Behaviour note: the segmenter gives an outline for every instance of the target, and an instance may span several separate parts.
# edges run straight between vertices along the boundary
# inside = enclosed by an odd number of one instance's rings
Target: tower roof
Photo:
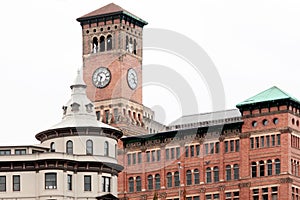
[[[118,15],[122,14],[141,23],[143,24],[141,25],[147,25],[148,23],[140,18],[132,14],[118,5],[114,4],[115,3],[111,3],[107,5],[93,11],[82,16],[78,18],[77,17],[77,21],[82,22],[89,20],[91,20],[103,17],[110,17],[114,15]]]
[[[282,90],[275,86],[274,86],[270,88],[250,98],[249,98],[242,102],[238,104],[237,103],[237,107],[241,107],[242,106],[255,104],[265,102],[273,102],[279,100],[289,100],[293,101],[297,103],[300,103],[300,101],[290,95]]]

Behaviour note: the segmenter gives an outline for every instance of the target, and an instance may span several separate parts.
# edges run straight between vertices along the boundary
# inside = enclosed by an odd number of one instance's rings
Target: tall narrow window
[[[210,154],[214,154],[214,143],[210,143]]]
[[[107,37],[107,51],[113,50],[112,49],[112,37],[113,36],[109,35]]]
[[[160,176],[161,175],[157,174],[155,176],[155,189],[160,189],[161,185],[160,187]]]
[[[137,44],[136,39],[134,39],[133,48],[133,52],[136,56],[137,52]]]
[[[153,159],[151,159],[153,163],[155,160],[155,151],[153,151],[155,150],[151,151],[151,158]]]
[[[267,174],[268,176],[272,175],[272,160],[267,160]]]
[[[229,152],[228,151],[228,141],[225,141],[224,145],[225,143],[225,153]]]
[[[281,160],[277,159],[275,161],[275,173],[276,175],[280,174],[280,161]]]
[[[132,164],[136,164],[136,153],[133,153],[132,156]]]
[[[141,177],[139,176],[137,177],[136,178],[136,191],[141,191]]]
[[[208,144],[205,144],[205,155],[208,155],[209,153],[209,148]]]
[[[167,186],[168,188],[172,187],[172,174],[173,173],[169,172],[167,174]]]
[[[207,167],[209,168],[206,168],[206,183],[211,183],[212,182],[211,173],[211,168]]]
[[[266,136],[266,146],[269,147],[270,147],[270,136]]]
[[[257,177],[257,169],[256,162],[252,162],[251,165],[252,178],[253,177]]]
[[[67,140],[66,147],[66,153],[69,154],[73,154],[73,142],[69,140],[68,142]]]
[[[134,179],[135,178],[131,177],[128,179],[128,185],[129,183],[128,188],[129,186],[129,192],[134,192]]]
[[[115,145],[115,158],[117,158],[118,152],[118,147],[116,143]]]
[[[85,175],[84,178],[84,191],[91,191],[91,176],[89,175]]]
[[[234,176],[234,180],[238,180],[239,178],[239,165],[238,164],[234,164],[233,168]]]
[[[216,142],[215,145],[215,153],[218,154],[219,152],[219,145],[220,147],[219,142]]]
[[[127,35],[126,38],[125,45],[126,43],[125,48],[126,49],[124,50],[129,51],[129,39]]]
[[[53,142],[51,142],[50,147],[50,152],[55,152],[55,143]]]
[[[227,181],[231,180],[231,167],[232,166],[228,165],[226,167],[226,179]]]
[[[176,186],[180,186],[180,182],[179,173],[177,170],[174,174],[174,185]]]
[[[111,182],[111,178],[110,177],[102,176],[102,192],[109,192],[112,190],[110,189],[111,185],[110,187]]]
[[[281,143],[280,136],[282,135],[278,134],[276,135],[277,139],[277,145],[280,145]]]
[[[200,145],[196,145],[196,156],[200,156]]]
[[[256,147],[257,148],[259,148],[259,137],[255,137]]]
[[[259,171],[260,176],[264,176],[265,172],[265,166],[264,161],[260,160],[262,161],[259,161],[259,165],[260,173]]]
[[[199,171],[200,170],[196,169],[194,171],[194,184],[199,184],[200,182]]]
[[[98,50],[98,39],[99,38],[95,37],[93,38],[92,51],[94,53],[96,53]]]
[[[138,163],[142,163],[142,153],[140,152],[138,152]]]
[[[239,140],[235,140],[235,146],[236,150],[234,151],[239,152],[240,148],[240,141]]]
[[[131,165],[131,154],[127,154],[127,165]]]
[[[187,170],[186,173],[186,183],[187,185],[191,185],[192,183],[192,175],[191,170]]]
[[[187,146],[185,146],[185,157],[189,157],[189,147]]]
[[[67,186],[68,190],[72,190],[72,175],[68,174],[67,177]]]
[[[104,156],[109,156],[109,145],[107,141],[105,141],[104,146]]]
[[[219,182],[219,168],[218,167],[214,167],[213,170],[214,182]]]
[[[156,150],[156,152],[157,156],[156,154],[157,161],[160,161],[161,157],[161,150]]]
[[[190,148],[190,156],[193,157],[194,157],[194,145],[191,145]]]
[[[250,138],[250,148],[253,149],[254,149],[254,138]]]
[[[234,140],[230,140],[230,151],[233,152],[234,150]]]
[[[275,135],[271,135],[271,140],[272,146],[275,146]]]
[[[180,158],[180,147],[176,147],[176,157],[177,159]]]
[[[45,176],[45,189],[56,189],[57,187],[57,174],[55,173],[46,173]]]
[[[148,190],[152,190],[153,188],[153,179],[152,175],[148,175],[147,180],[148,178]]]
[[[260,140],[261,147],[264,147],[264,136],[262,136],[261,135]]]
[[[0,190],[1,192],[6,191],[6,176],[0,176]]]
[[[104,52],[105,50],[105,38],[106,37],[102,36],[100,38],[100,52]]]
[[[169,160],[170,158],[170,150],[169,149],[165,149],[165,154],[166,160]]]
[[[18,175],[13,175],[13,191],[20,191],[20,176]]]
[[[92,140],[87,140],[86,143],[86,154],[88,155],[92,155],[93,153],[93,144]]]
[[[150,151],[147,151],[146,154],[146,161],[149,162],[150,162]]]

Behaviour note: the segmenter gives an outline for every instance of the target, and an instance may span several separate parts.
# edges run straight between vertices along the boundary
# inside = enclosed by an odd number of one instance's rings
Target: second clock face
[[[106,87],[109,83],[111,79],[111,74],[108,68],[103,67],[99,67],[101,68],[96,69],[94,73],[93,72],[92,81],[96,88],[102,88]]]
[[[135,89],[136,88],[138,83],[138,79],[136,71],[132,68],[131,67],[128,71],[127,77],[127,81],[129,86],[131,89]]]

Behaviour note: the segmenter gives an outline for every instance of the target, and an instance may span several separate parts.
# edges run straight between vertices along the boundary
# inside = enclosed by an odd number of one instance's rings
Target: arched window
[[[211,183],[212,182],[211,173],[211,168],[207,167],[209,168],[206,168],[206,183]]]
[[[104,52],[105,50],[105,38],[106,37],[102,36],[100,38],[100,52]]]
[[[275,173],[276,175],[280,174],[280,161],[281,160],[277,159],[275,161]]]
[[[251,165],[252,177],[257,177],[257,169],[256,162],[252,162]]]
[[[180,182],[179,173],[177,170],[174,174],[174,185],[176,186],[180,186]]]
[[[272,175],[272,160],[267,160],[267,174],[268,176]]]
[[[218,167],[214,167],[213,169],[214,181],[215,182],[219,182],[219,168]]]
[[[167,174],[167,186],[168,188],[172,187],[172,174],[173,173],[169,172]]]
[[[73,154],[73,142],[69,140],[68,142],[67,140],[66,147],[66,153],[69,154]]]
[[[127,35],[126,38],[126,43],[125,50],[128,51],[129,51],[129,40]]]
[[[233,168],[234,176],[234,180],[238,180],[239,178],[239,165],[238,164],[234,164]]]
[[[199,171],[200,170],[196,169],[194,171],[194,184],[199,184],[200,182]]]
[[[50,152],[55,152],[55,143],[53,141],[50,145]]]
[[[104,156],[108,156],[109,154],[109,145],[107,141],[105,141],[104,146]]]
[[[129,186],[128,184],[129,190],[129,192],[134,192],[134,181],[133,177],[130,177],[128,181]]]
[[[161,175],[157,174],[155,176],[155,187],[156,191],[158,188],[159,190],[161,186],[160,185],[160,176]]]
[[[93,153],[93,144],[92,140],[87,140],[86,143],[86,154],[88,155],[92,155]]]
[[[148,190],[152,190],[153,188],[153,179],[152,175],[148,175],[148,179],[147,177],[148,181]]]
[[[99,38],[95,37],[93,38],[92,51],[94,53],[96,53],[98,50],[98,39]]]
[[[113,50],[112,49],[112,37],[113,36],[109,35],[107,37],[107,51]]]
[[[226,167],[226,179],[227,181],[231,180],[231,167],[232,166],[228,165]]]
[[[186,175],[186,181],[187,185],[191,185],[192,183],[192,175],[191,170],[187,170]]]
[[[136,56],[137,52],[137,44],[136,39],[134,39],[133,48],[133,52]]]
[[[262,161],[259,161],[259,168],[260,172],[259,170],[260,177],[263,176],[264,176],[265,172],[265,166],[264,161],[260,160]]]
[[[131,54],[133,51],[133,45],[132,38],[130,38],[129,41],[128,48],[128,50]]]
[[[136,178],[136,191],[141,191],[141,177],[139,176],[137,177]]]

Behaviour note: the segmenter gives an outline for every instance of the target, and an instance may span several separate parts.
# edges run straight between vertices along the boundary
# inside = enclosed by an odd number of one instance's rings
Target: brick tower
[[[143,26],[147,23],[119,6],[112,3],[87,14],[77,19],[81,24],[82,28],[83,62],[83,72],[84,80],[87,85],[87,95],[94,103],[98,119],[111,125],[122,129],[125,135],[132,135],[144,133],[146,132],[145,126],[143,122],[143,113],[144,107],[142,104],[142,44]]]

